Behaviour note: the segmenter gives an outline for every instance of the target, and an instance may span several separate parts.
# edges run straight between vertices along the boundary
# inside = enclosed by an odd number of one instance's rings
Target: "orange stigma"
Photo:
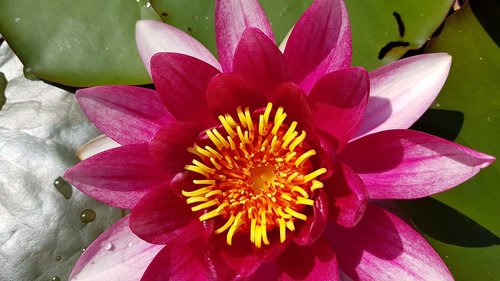
[[[317,153],[314,149],[307,149],[305,143],[306,131],[296,132],[297,122],[284,123],[287,116],[282,106],[276,109],[272,118],[273,104],[269,102],[263,113],[254,119],[248,107],[243,110],[238,106],[236,120],[229,114],[218,116],[221,123],[220,129],[214,128],[205,131],[212,145],[201,147],[196,144],[187,150],[198,157],[184,169],[202,175],[202,179],[193,180],[193,184],[200,187],[192,191],[183,190],[182,194],[187,198],[187,203],[192,205],[191,209],[195,212],[204,210],[204,214],[199,217],[200,221],[216,218],[216,234],[226,233],[226,241],[230,246],[236,232],[248,233],[250,241],[258,248],[270,244],[268,232],[278,229],[281,244],[285,241],[287,229],[294,232],[296,220],[306,220],[307,216],[302,212],[306,206],[314,206],[313,191],[324,186],[317,178],[328,171],[324,168],[314,169],[309,159]]]

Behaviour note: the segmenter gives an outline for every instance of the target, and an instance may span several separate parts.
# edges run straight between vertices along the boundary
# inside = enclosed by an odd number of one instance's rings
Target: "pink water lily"
[[[128,86],[103,86],[79,90],[76,95],[83,110],[96,126],[121,146],[93,155],[66,172],[65,178],[88,195],[113,206],[131,209],[131,214],[115,224],[88,247],[73,269],[70,280],[338,280],[342,277],[357,280],[453,280],[446,265],[421,235],[401,219],[374,203],[371,199],[413,199],[442,192],[463,182],[491,163],[495,158],[466,147],[420,132],[407,130],[430,105],[446,80],[451,61],[448,54],[429,54],[403,59],[369,73],[361,67],[351,67],[351,35],[346,9],[342,0],[316,0],[296,24],[282,52],[276,46],[269,22],[257,1],[216,1],[216,38],[219,61],[200,43],[181,31],[157,21],[139,21],[136,28],[138,50],[157,90]]]

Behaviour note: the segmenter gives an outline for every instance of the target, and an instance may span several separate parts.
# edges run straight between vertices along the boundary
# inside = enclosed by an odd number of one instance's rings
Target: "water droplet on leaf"
[[[53,276],[51,280],[54,281],[60,281],[60,277],[58,276],[54,276],[54,278]]]
[[[80,218],[81,222],[86,223],[88,223],[94,221],[96,217],[96,213],[92,210],[90,209],[87,209],[83,210],[80,216]]]
[[[54,186],[57,190],[58,192],[62,194],[65,199],[70,199],[72,195],[72,190],[73,192],[71,185],[65,181],[62,177],[58,177],[54,182]]]
[[[59,261],[63,258],[59,255],[58,256],[57,255],[55,259],[57,260],[55,261]]]

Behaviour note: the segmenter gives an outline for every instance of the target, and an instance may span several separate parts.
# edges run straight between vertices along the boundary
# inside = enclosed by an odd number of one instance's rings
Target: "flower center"
[[[314,169],[310,159],[317,151],[308,148],[305,131],[297,132],[297,121],[292,121],[289,126],[284,122],[287,116],[281,106],[273,112],[273,104],[269,103],[262,114],[252,116],[248,107],[244,111],[239,107],[237,111],[237,121],[229,114],[218,116],[222,126],[207,130],[206,135],[212,144],[202,147],[195,143],[188,151],[196,155],[198,159],[193,159],[191,164],[185,166],[186,170],[199,174],[203,178],[192,181],[198,188],[192,191],[183,190],[182,194],[187,198],[187,203],[195,205],[190,209],[195,212],[203,210],[204,214],[199,217],[200,221],[215,219],[216,227],[215,234],[226,233],[226,242],[231,246],[233,237],[238,232],[249,233],[249,239],[260,249],[262,244],[269,245],[268,232],[278,229],[281,243],[285,241],[287,229],[294,232],[296,220],[306,220],[307,216],[303,213],[304,207],[314,205],[314,190],[322,188],[323,184],[315,179],[328,171],[324,168]]]

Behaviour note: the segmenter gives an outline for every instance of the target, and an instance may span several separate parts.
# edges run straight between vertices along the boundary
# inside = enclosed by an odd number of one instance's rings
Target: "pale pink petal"
[[[255,28],[249,28],[243,33],[242,37],[237,46],[234,56],[233,71],[253,81],[259,88],[263,92],[267,94],[272,93],[280,84],[289,80],[285,59],[283,55],[272,41],[261,31]]]
[[[204,264],[204,258],[206,243],[202,238],[185,243],[173,243],[170,245],[163,248],[157,255],[151,263],[140,280],[145,281],[198,281],[207,280]]]
[[[366,185],[366,189],[371,199],[409,199],[427,196],[447,190],[465,181],[493,162],[495,158],[469,148],[425,133],[409,130],[389,130],[366,136],[348,144],[340,156],[341,161],[349,165],[360,177]]]
[[[416,231],[396,216],[372,204],[369,204],[364,217],[354,228],[345,228],[337,226],[328,231],[328,235],[337,255],[340,268],[347,275],[354,280],[396,280],[400,281],[413,280],[454,280],[444,262],[423,237]]]
[[[121,146],[116,142],[110,138],[105,135],[101,135],[89,141],[77,149],[76,154],[79,160],[84,160],[92,156],[104,151]]]
[[[307,246],[290,245],[287,250],[274,261],[269,263],[263,263],[252,277],[251,281],[270,280],[289,281],[296,280],[319,281],[332,281],[339,280],[339,273],[336,256],[328,239],[322,235],[314,244]]]
[[[384,130],[393,129],[405,129],[410,127],[430,106],[440,91],[446,80],[451,64],[451,56],[445,53],[435,53],[415,56],[394,62],[378,69],[370,73],[370,95],[363,123],[360,130],[357,135],[360,136]]]
[[[356,68],[344,69],[330,73],[322,77],[314,86],[308,98],[315,127],[326,132],[335,138],[335,147],[338,151],[343,148],[359,128],[364,114],[369,93],[369,83],[368,74],[365,69],[357,66]]]
[[[284,54],[288,61],[293,81],[300,84],[307,93],[317,80],[325,74],[337,70],[344,68],[349,67],[351,63],[351,37],[349,21],[345,5],[342,0],[316,0],[304,14],[294,27],[287,41]]]
[[[167,110],[157,95],[155,91],[148,89],[138,87],[126,86],[97,86],[76,91],[76,97],[83,111],[94,124],[104,133],[120,144],[148,143],[159,128],[175,120]]]
[[[344,164],[340,163],[332,177],[329,179],[329,183],[325,185],[325,190],[328,194],[330,209],[329,219],[337,224],[346,227],[353,227],[360,221],[364,214],[368,201],[368,197],[366,193],[366,187],[362,181],[350,167]]]
[[[220,72],[212,66],[196,58],[182,54],[174,53],[156,53],[151,60],[151,64],[152,78],[159,95],[169,111],[178,121],[191,121],[209,125],[213,125],[215,121],[208,108],[206,94],[208,84],[211,78]]]
[[[194,38],[182,31],[176,28],[159,21],[149,20],[141,20],[136,23],[135,37],[136,35],[136,42],[139,54],[147,70],[151,75],[150,64],[150,60],[155,53],[162,52],[168,52],[184,54],[197,58],[213,66],[217,69],[221,69],[220,65],[215,57],[211,54],[209,50]]]
[[[184,199],[175,195],[168,186],[159,186],[153,189],[140,200],[133,208],[130,218],[130,227],[134,233],[143,239],[151,243],[171,245],[171,244],[187,242],[201,237],[205,234],[203,224],[199,220],[197,215],[191,209]]]
[[[65,173],[64,178],[70,183],[86,194],[100,201],[113,206],[123,208],[132,208],[142,196],[147,193],[150,188],[160,185],[169,183],[175,173],[167,173],[160,169],[154,162],[149,153],[149,146],[144,144],[127,145],[108,150],[80,162]]]
[[[144,241],[131,232],[129,225],[129,217],[127,216],[117,222],[97,238],[84,252],[77,262],[72,271],[69,278],[70,281],[91,281],[102,280],[125,281],[135,281],[139,280],[152,260],[164,246],[151,244]]]
[[[224,72],[231,72],[233,65],[233,56],[243,33],[247,28],[254,27],[260,30],[274,42],[274,36],[268,19],[257,0],[215,0],[215,21],[216,39],[218,55]]]

